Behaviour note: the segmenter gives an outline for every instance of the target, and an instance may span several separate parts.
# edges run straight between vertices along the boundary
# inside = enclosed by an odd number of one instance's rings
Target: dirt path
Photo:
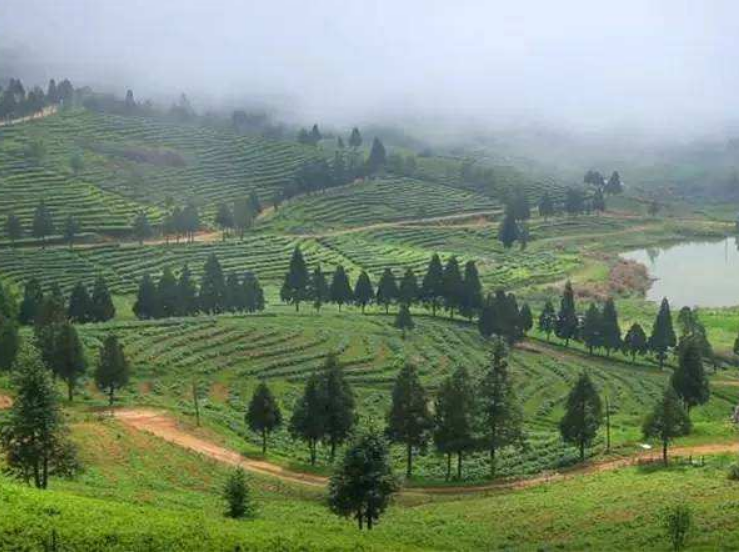
[[[204,438],[198,437],[164,412],[148,409],[119,409],[114,415],[121,422],[137,430],[148,432],[171,443],[198,453],[214,460],[234,466],[240,466],[249,471],[260,474],[275,477],[283,481],[317,487],[326,487],[328,479],[322,476],[290,470],[269,462],[249,459],[232,450],[218,445]],[[403,490],[402,494],[413,495],[460,495],[475,494],[495,491],[524,489],[544,484],[617,469],[654,459],[659,460],[659,451],[652,450],[640,453],[631,457],[597,462],[578,466],[568,470],[547,472],[533,478],[504,481],[474,486],[424,487],[410,487]],[[674,447],[670,451],[670,456],[697,456],[739,452],[739,445],[732,443],[720,443],[695,446]]]
[[[55,114],[58,110],[58,106],[54,105],[52,106],[48,106],[39,112],[23,117],[11,120],[0,121],[0,127],[10,126],[21,123],[39,119]]]
[[[8,409],[12,406],[13,402],[11,397],[4,395],[0,395],[0,410]]]

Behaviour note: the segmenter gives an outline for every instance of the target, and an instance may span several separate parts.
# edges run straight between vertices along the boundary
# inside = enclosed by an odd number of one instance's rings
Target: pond
[[[681,243],[670,247],[658,247],[632,251],[622,254],[623,258],[639,262],[647,266],[650,276],[655,280],[647,293],[647,299],[651,301],[660,301],[664,296],[668,298],[672,307],[679,308],[684,306],[697,307],[725,307],[739,305],[739,238],[728,238],[722,241]]]

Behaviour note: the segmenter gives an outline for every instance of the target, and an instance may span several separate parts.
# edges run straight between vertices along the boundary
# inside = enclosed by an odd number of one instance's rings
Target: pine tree
[[[538,327],[539,331],[546,334],[547,341],[549,341],[551,333],[555,332],[557,324],[558,318],[551,300],[547,300],[539,316]]]
[[[226,278],[225,287],[225,295],[224,310],[231,312],[243,312],[246,307],[246,303],[245,290],[236,272],[232,270]]]
[[[389,311],[389,306],[393,301],[398,299],[399,292],[394,274],[390,268],[385,268],[378,284],[376,298],[377,304],[385,307],[386,315]]]
[[[597,188],[594,193],[592,201],[592,207],[594,211],[598,212],[602,212],[606,211],[606,204],[602,189],[601,188]]]
[[[381,141],[376,137],[375,137],[372,144],[369,156],[367,160],[367,169],[369,176],[383,170],[387,162],[387,158],[386,151]]]
[[[137,298],[133,306],[133,313],[140,319],[147,319],[156,318],[158,311],[158,293],[155,285],[149,274],[145,274],[140,282],[137,294]]]
[[[648,339],[642,327],[638,323],[634,323],[627,332],[623,342],[624,351],[632,356],[632,362],[635,362],[636,356],[639,355],[645,355],[648,350]]]
[[[483,416],[484,442],[490,453],[490,464],[491,476],[495,477],[496,467],[496,453],[505,447],[514,446],[522,446],[525,440],[523,428],[523,414],[522,407],[517,397],[509,371],[507,357],[508,353],[505,345],[500,339],[493,342],[491,364],[480,385],[480,402]]]
[[[91,319],[95,322],[104,322],[114,318],[116,311],[106,282],[103,276],[98,276],[94,283],[91,298]]]
[[[226,308],[226,284],[221,266],[215,254],[211,254],[208,258],[205,264],[198,298],[199,308],[206,313],[220,313]]]
[[[370,431],[356,439],[346,451],[341,465],[332,476],[329,485],[329,505],[332,511],[340,516],[356,518],[360,531],[365,523],[370,531],[387,507],[391,497],[398,487],[393,474],[387,445],[380,435]]]
[[[414,304],[418,300],[420,292],[416,276],[412,268],[408,268],[402,277],[398,293],[398,299],[401,303],[409,306]]]
[[[667,357],[668,351],[676,345],[676,338],[673,326],[669,303],[665,297],[662,301],[658,314],[655,320],[649,340],[649,348],[657,357],[659,364],[661,370],[664,366],[664,363]]]
[[[561,434],[565,442],[576,445],[579,449],[581,463],[585,458],[585,449],[593,443],[603,419],[602,406],[600,398],[591,379],[588,374],[582,373],[573,387],[568,396],[566,403],[566,411],[559,425]]]
[[[6,456],[6,471],[28,482],[32,481],[36,488],[47,489],[49,475],[69,476],[73,474],[78,467],[74,447],[68,438],[68,430],[65,424],[54,383],[38,352],[34,348],[26,346],[20,353],[16,362],[14,376],[14,385],[16,393],[12,406],[0,432],[0,444]]]
[[[78,381],[85,373],[87,365],[82,344],[74,327],[71,323],[65,322],[60,325],[59,331],[56,336],[54,372],[58,376],[67,384],[69,402],[73,401],[74,390],[77,385]]]
[[[434,254],[431,259],[426,273],[423,280],[420,293],[422,301],[427,305],[431,306],[433,316],[436,316],[436,312],[440,301],[443,297],[444,293],[444,272],[441,261],[438,254]]]
[[[42,247],[45,248],[46,244],[46,238],[54,233],[54,227],[53,218],[51,212],[42,199],[35,210],[32,225],[32,237],[42,240]]]
[[[519,229],[514,210],[508,207],[499,227],[498,234],[498,239],[503,245],[505,249],[510,249],[515,241],[519,238]]]
[[[17,323],[13,320],[0,313],[0,371],[9,371],[15,362],[20,346],[20,338]]]
[[[11,243],[14,247],[16,241],[22,238],[23,234],[23,227],[20,219],[13,213],[9,213],[6,220],[5,225],[5,233],[7,237],[11,240]]]
[[[445,307],[449,312],[451,318],[454,318],[454,310],[460,306],[465,293],[464,284],[456,256],[452,256],[448,260],[443,272],[442,287]]]
[[[251,213],[254,214],[254,217],[262,212],[263,210],[260,199],[256,192],[257,191],[252,190],[249,195],[248,202]]]
[[[253,224],[256,213],[252,208],[248,199],[238,199],[234,201],[233,210],[233,224],[239,233],[240,239],[243,240],[246,230],[250,228]]]
[[[18,316],[20,324],[25,325],[29,325],[34,323],[43,303],[44,297],[42,288],[40,283],[36,278],[32,278],[25,282],[23,298],[20,305]]]
[[[294,439],[300,439],[308,443],[310,453],[310,465],[316,465],[316,448],[318,441],[323,439],[326,434],[325,388],[319,375],[315,372],[307,379],[303,394],[298,400],[294,408],[289,427],[289,432]]]
[[[177,280],[169,267],[165,267],[158,283],[156,294],[156,301],[154,311],[156,317],[160,317],[167,318],[179,315],[179,298]]]
[[[647,417],[643,425],[643,434],[645,439],[658,438],[662,444],[663,460],[665,467],[668,463],[668,445],[674,438],[688,435],[692,428],[688,412],[683,409],[677,394],[672,387],[668,386],[661,399],[655,405],[653,410]]]
[[[257,387],[253,395],[246,414],[246,421],[249,427],[252,431],[260,434],[262,441],[262,453],[266,455],[268,435],[282,425],[282,415],[278,404],[267,384],[262,381]]]
[[[141,210],[136,215],[132,224],[132,230],[134,238],[138,241],[140,245],[143,245],[144,240],[151,238],[153,235],[153,230],[149,221],[148,216],[145,211]]]
[[[309,143],[314,146],[317,146],[322,138],[323,138],[317,124],[314,124],[310,132],[309,137]]]
[[[256,275],[250,272],[246,272],[244,276],[242,285],[244,289],[245,308],[248,313],[263,311],[265,307],[265,300],[263,290]]]
[[[108,394],[109,401],[109,405],[112,409],[115,399],[115,392],[126,386],[128,383],[130,375],[130,367],[123,348],[116,336],[111,334],[105,338],[103,345],[100,350],[99,357],[95,373],[95,380],[96,384],[100,390]]]
[[[538,205],[539,215],[546,220],[555,214],[554,204],[548,191],[545,191]]]
[[[348,142],[350,147],[356,150],[361,146],[362,142],[362,137],[360,132],[358,128],[354,127],[351,132]]]
[[[519,313],[519,325],[524,336],[533,328],[533,315],[529,306],[526,302],[521,307]]]
[[[359,276],[355,284],[355,289],[353,295],[355,304],[361,307],[362,312],[364,315],[366,305],[371,302],[374,297],[374,292],[372,284],[368,274],[364,271],[362,271]]]
[[[78,323],[86,323],[92,321],[92,308],[91,299],[84,283],[80,281],[74,287],[71,292],[69,302],[67,314],[69,319],[73,322]]]
[[[387,427],[385,433],[392,442],[406,445],[406,475],[408,479],[412,476],[413,452],[415,448],[423,448],[426,444],[433,426],[433,420],[428,408],[428,400],[425,389],[422,385],[415,365],[405,362],[401,368],[395,381],[391,398],[391,406],[387,415]]]
[[[198,291],[196,286],[192,279],[192,275],[188,265],[185,264],[180,274],[177,285],[178,307],[177,311],[178,315],[192,315],[198,312]]]
[[[12,321],[18,320],[19,310],[19,306],[18,306],[14,295],[0,282],[0,316],[3,316]]]
[[[281,292],[281,298],[283,302],[291,303],[295,305],[296,312],[299,311],[299,305],[301,301],[309,298],[309,276],[306,264],[299,246],[296,246],[293,252],[289,267],[288,273],[286,274]]]
[[[460,313],[471,321],[476,312],[480,310],[482,306],[482,287],[476,265],[474,261],[470,260],[465,264],[463,280],[459,306]]]
[[[63,233],[64,240],[66,241],[70,249],[72,249],[75,237],[79,234],[81,230],[81,226],[77,219],[75,219],[72,215],[68,215],[64,222]]]
[[[330,460],[334,459],[337,446],[342,444],[349,436],[355,425],[355,402],[353,393],[334,354],[328,354],[323,369],[322,380],[324,388],[325,438],[330,446]]]
[[[311,276],[310,282],[309,297],[313,301],[313,305],[317,312],[320,312],[322,305],[330,300],[328,284],[320,266],[317,264]]]
[[[700,344],[694,337],[688,337],[681,344],[679,351],[679,359],[678,366],[673,373],[671,379],[671,384],[677,394],[683,402],[688,412],[694,407],[706,403],[710,398],[709,382],[704,368]]]
[[[612,351],[620,350],[622,346],[621,330],[618,319],[618,315],[615,304],[612,298],[608,298],[605,303],[603,308],[601,320],[601,325],[602,344],[606,351],[608,357]]]
[[[224,487],[224,498],[227,504],[226,516],[236,519],[251,518],[254,514],[255,508],[252,501],[249,488],[243,468],[237,467],[230,475]]]
[[[343,304],[350,303],[353,299],[353,294],[348,277],[342,265],[338,265],[333,275],[329,293],[331,301],[339,306],[340,311]]]
[[[604,345],[602,315],[595,304],[591,303],[583,319],[582,327],[580,333],[580,337],[587,347],[590,354],[592,355],[594,349],[598,349]]]
[[[189,201],[182,212],[181,216],[183,233],[185,234],[189,242],[194,242],[195,233],[200,229],[200,217],[197,206],[193,201]]]
[[[620,176],[618,172],[614,171],[606,184],[604,188],[605,192],[612,195],[617,195],[623,193],[623,186],[621,182]]]
[[[222,240],[225,241],[227,236],[227,230],[234,228],[234,217],[232,212],[226,203],[222,203],[218,205],[215,221],[218,226],[222,229]]]
[[[571,282],[567,281],[561,298],[560,309],[557,315],[557,321],[555,327],[555,332],[558,338],[565,340],[565,346],[568,346],[570,340],[577,337],[579,323],[575,305],[574,294]]]
[[[395,327],[401,330],[402,335],[402,339],[405,340],[407,332],[411,330],[415,327],[408,305],[404,304],[401,304],[395,319],[394,324]]]
[[[467,370],[463,367],[459,367],[452,375],[442,382],[437,395],[435,406],[435,429],[433,435],[435,446],[439,452],[447,455],[447,481],[451,475],[451,454],[456,454],[458,458],[457,465],[457,478],[461,480],[462,470],[462,462],[464,453],[473,450],[475,444],[474,427],[475,405],[474,387]]]
[[[478,320],[478,329],[482,337],[489,338],[498,330],[499,325],[497,307],[495,299],[492,295],[488,295],[483,302],[482,308]]]

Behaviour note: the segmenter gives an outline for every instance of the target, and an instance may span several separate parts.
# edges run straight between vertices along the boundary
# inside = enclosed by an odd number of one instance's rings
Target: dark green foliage
[[[0,313],[0,371],[8,371],[13,365],[16,359],[20,345],[20,338],[17,323],[13,320],[6,317]]]
[[[386,268],[381,276],[377,289],[376,302],[380,305],[384,306],[387,314],[389,311],[389,305],[399,297],[399,292],[394,274],[391,269]]]
[[[245,298],[244,289],[235,271],[231,271],[226,278],[226,294],[226,298],[224,306],[227,311],[231,312],[244,311],[246,302]]]
[[[690,506],[683,504],[677,504],[665,510],[663,517],[663,523],[667,536],[670,541],[673,551],[682,551],[687,541],[688,536],[693,526],[693,514]]]
[[[250,518],[254,516],[255,510],[243,468],[238,467],[230,475],[224,487],[223,497],[227,504],[226,517],[237,519]]]
[[[13,294],[0,281],[0,316],[3,316],[11,320],[16,320],[19,316],[19,307]]]
[[[583,183],[591,185],[598,188],[602,188],[605,184],[605,179],[602,174],[598,171],[592,170],[588,170],[583,179]]]
[[[310,452],[310,461],[313,466],[316,461],[316,447],[319,440],[324,438],[326,431],[325,388],[319,375],[314,372],[306,382],[303,394],[298,400],[294,408],[290,422],[289,431],[292,437],[307,442]]]
[[[679,350],[679,360],[678,365],[671,377],[671,384],[677,394],[685,405],[688,411],[694,407],[706,403],[710,397],[709,382],[703,364],[701,349],[698,340],[693,337],[687,337],[681,344]]]
[[[733,351],[735,355],[739,356],[739,335],[738,335],[734,342]]]
[[[371,302],[374,297],[374,290],[369,276],[366,271],[362,271],[357,279],[353,296],[355,304],[361,307],[362,313],[364,313],[367,304]]]
[[[190,242],[194,241],[194,235],[200,228],[200,217],[197,206],[193,201],[189,201],[186,205],[182,212],[180,226],[182,231]]]
[[[265,307],[265,300],[263,290],[256,275],[248,271],[244,276],[242,285],[244,292],[244,298],[245,302],[244,309],[249,313],[263,311]]]
[[[133,313],[140,319],[147,319],[156,318],[158,311],[158,295],[156,287],[149,274],[145,274],[140,282],[137,294],[137,298],[133,306]]]
[[[402,303],[410,306],[418,300],[420,292],[417,279],[415,274],[411,268],[408,268],[401,279],[398,295],[398,300]]]
[[[618,315],[615,304],[612,298],[608,298],[605,303],[603,308],[601,320],[601,327],[602,345],[606,350],[607,356],[612,351],[620,350],[622,345],[621,331],[618,319]]]
[[[659,311],[652,328],[652,332],[649,339],[649,348],[656,356],[659,362],[660,368],[663,368],[669,350],[676,345],[676,338],[673,326],[670,308],[667,298],[663,298]]]
[[[539,202],[538,209],[540,216],[546,219],[554,215],[555,213],[555,208],[554,203],[548,191],[546,191],[542,197]]]
[[[127,385],[130,377],[130,367],[123,348],[116,336],[111,334],[105,338],[103,345],[100,350],[94,377],[96,384],[100,390],[108,394],[109,400],[109,404],[112,408],[115,398],[115,392]]]
[[[483,444],[490,452],[490,460],[491,476],[495,476],[496,466],[496,453],[504,448],[512,446],[522,447],[525,441],[525,435],[523,429],[524,420],[522,406],[516,394],[509,370],[507,358],[508,353],[504,342],[496,339],[492,347],[492,357],[490,366],[481,383],[479,397],[482,414]]]
[[[260,200],[256,192],[257,191],[252,191],[249,196],[248,201],[249,207],[252,214],[258,214],[262,212],[263,208],[261,204]]]
[[[453,318],[455,309],[459,307],[463,301],[465,294],[464,283],[456,256],[451,256],[444,269],[442,280],[442,292],[445,308],[449,311],[451,319]]]
[[[351,132],[348,142],[350,147],[356,150],[361,146],[362,142],[362,137],[360,132],[358,128],[354,127]]]
[[[309,285],[310,281],[307,267],[300,248],[296,245],[291,258],[288,272],[285,277],[281,292],[281,299],[285,302],[294,304],[297,312],[299,309],[300,302],[309,298]]]
[[[324,274],[321,269],[320,265],[316,265],[310,279],[309,298],[313,301],[313,305],[317,312],[319,311],[323,304],[330,301],[329,287]]]
[[[225,242],[228,230],[234,228],[234,217],[232,211],[225,202],[218,205],[215,220],[216,224],[222,229],[222,238]]]
[[[515,212],[512,208],[508,208],[500,224],[498,232],[498,239],[506,249],[510,249],[514,243],[519,237],[519,229],[516,217]]]
[[[282,425],[282,415],[278,404],[267,384],[262,381],[257,387],[250,402],[246,415],[246,421],[249,427],[252,431],[260,434],[262,439],[262,453],[266,455],[268,435]]]
[[[531,210],[528,198],[524,192],[519,189],[515,193],[510,205],[510,207],[514,214],[517,221],[525,221],[531,218]]]
[[[74,327],[71,323],[65,322],[60,325],[55,337],[55,361],[53,367],[54,373],[64,381],[67,385],[69,402],[73,401],[74,390],[77,385],[78,381],[85,373],[87,365],[82,344]]]
[[[173,273],[169,267],[165,267],[159,281],[156,292],[156,297],[154,301],[154,312],[156,317],[173,317],[180,314],[179,297],[177,280]]]
[[[646,334],[643,329],[638,323],[634,323],[627,332],[627,333],[623,341],[623,351],[632,356],[632,362],[635,362],[636,356],[639,355],[645,355],[648,350],[648,340]]]
[[[551,300],[547,300],[540,314],[538,322],[538,327],[539,331],[545,333],[548,341],[552,332],[555,332],[558,318]]]
[[[180,274],[177,285],[178,305],[178,313],[182,315],[191,315],[197,313],[199,307],[197,293],[197,288],[192,278],[192,274],[187,263],[183,268]]]
[[[9,472],[29,483],[33,483],[38,488],[47,489],[49,475],[70,475],[78,468],[74,448],[68,439],[68,433],[53,382],[37,351],[31,347],[26,347],[21,352],[16,362],[14,374],[14,385],[16,392],[13,404],[1,430],[0,439],[6,458],[6,465]]]
[[[614,171],[608,180],[603,190],[608,194],[613,195],[617,195],[623,193],[623,186],[618,171]]]
[[[498,315],[496,309],[495,299],[492,295],[488,295],[483,302],[483,304],[478,321],[478,329],[481,335],[485,338],[490,338],[498,329]]]
[[[113,319],[116,311],[106,282],[103,276],[98,276],[95,281],[91,298],[91,319],[95,322],[104,322]]]
[[[474,261],[470,260],[465,265],[461,298],[460,296],[459,309],[461,314],[471,320],[474,315],[481,309],[483,296],[482,287],[476,265]]]
[[[523,334],[526,335],[533,327],[533,315],[531,310],[528,304],[524,303],[521,307],[519,313],[519,325]]]
[[[245,233],[253,224],[256,213],[250,203],[249,199],[239,199],[234,201],[233,210],[233,226],[239,233],[240,238],[243,239]]]
[[[152,237],[153,235],[153,230],[149,221],[148,216],[144,210],[138,212],[132,224],[132,232],[135,239],[142,245],[143,241]]]
[[[458,457],[457,470],[457,478],[461,480],[463,454],[474,449],[476,443],[474,434],[475,422],[475,406],[474,385],[465,367],[459,367],[453,374],[442,382],[438,391],[435,406],[435,427],[433,435],[435,446],[438,451],[447,455],[447,480],[451,475],[451,455],[456,453]]]
[[[444,293],[444,272],[439,254],[434,254],[431,259],[422,283],[420,294],[422,300],[426,305],[431,307],[433,316],[435,316],[439,303],[443,297]]]
[[[92,321],[92,303],[87,288],[84,283],[80,281],[74,287],[70,295],[69,303],[67,313],[70,320],[76,323],[86,323]]]
[[[564,441],[578,446],[580,454],[580,460],[585,461],[585,449],[593,443],[603,419],[602,405],[600,398],[590,377],[586,374],[581,374],[567,397],[565,413],[559,424],[560,431]]]
[[[360,530],[366,522],[367,529],[371,530],[387,507],[393,493],[397,491],[398,486],[393,475],[387,445],[380,435],[373,432],[369,432],[359,437],[346,451],[341,465],[331,477],[329,488],[329,505],[332,511],[340,516],[356,518]]]
[[[199,308],[206,313],[222,313],[226,307],[226,284],[221,266],[215,254],[211,254],[208,258],[205,264],[198,297]]]
[[[64,239],[67,243],[71,250],[75,238],[81,231],[81,226],[78,220],[72,216],[68,215],[64,222],[63,231],[63,235]]]
[[[387,160],[386,151],[381,141],[375,137],[372,144],[369,156],[367,160],[367,171],[369,175],[377,173],[384,170]]]
[[[689,434],[692,427],[688,412],[682,407],[678,395],[672,386],[668,386],[662,397],[656,404],[653,410],[646,418],[643,425],[643,434],[645,439],[658,439],[662,445],[664,465],[668,464],[668,445],[675,438]]]
[[[338,265],[335,270],[332,279],[329,291],[330,300],[338,305],[340,311],[342,306],[342,305],[350,303],[353,299],[353,292],[347,275],[342,265]]]
[[[428,408],[428,399],[424,388],[421,383],[416,367],[411,363],[405,362],[400,370],[394,384],[391,399],[391,406],[387,415],[387,425],[385,433],[392,442],[406,445],[406,477],[412,477],[413,448],[424,448],[426,444],[433,426],[433,420]]]
[[[596,305],[592,302],[585,314],[579,334],[579,336],[588,349],[591,356],[594,349],[598,349],[604,345],[604,341],[602,331],[603,327],[602,316]]]
[[[21,302],[18,317],[20,323],[24,325],[29,325],[34,323],[43,303],[44,297],[40,282],[36,278],[32,278],[25,282],[23,298]]]
[[[585,210],[585,198],[583,193],[580,189],[568,188],[565,195],[565,211],[570,215],[577,215],[583,213]]]
[[[324,408],[325,418],[325,440],[330,444],[330,459],[334,459],[337,446],[342,444],[349,436],[356,422],[354,395],[347,381],[335,355],[329,354],[326,359],[323,371],[322,378],[324,389],[323,397],[325,402]]]
[[[42,200],[36,208],[34,212],[32,227],[32,235],[34,238],[41,239],[43,247],[45,246],[46,238],[54,233],[54,226],[52,214],[50,210]]]
[[[592,209],[597,212],[602,212],[606,211],[606,204],[602,188],[597,188],[594,193],[592,201]]]
[[[577,337],[578,327],[579,323],[575,305],[574,292],[570,281],[567,281],[563,293],[560,304],[560,309],[557,315],[557,319],[555,327],[555,332],[558,338],[565,340],[565,345],[568,346],[570,340]]]
[[[401,330],[402,339],[405,340],[407,332],[411,330],[415,327],[411,314],[409,306],[403,303],[400,306],[394,322],[395,327]]]
[[[13,213],[9,213],[6,220],[5,225],[5,232],[6,236],[10,239],[13,244],[18,240],[22,238],[23,234],[23,227],[20,218]]]

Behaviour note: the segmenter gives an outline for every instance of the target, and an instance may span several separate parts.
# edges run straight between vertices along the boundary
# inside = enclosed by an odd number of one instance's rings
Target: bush
[[[727,476],[729,480],[739,480],[739,462],[735,462],[730,466],[729,471]]]
[[[251,518],[254,514],[254,507],[251,500],[249,487],[246,481],[246,477],[243,469],[238,467],[231,475],[227,481],[224,491],[224,498],[227,504],[226,516],[233,518]]]
[[[664,516],[663,522],[665,529],[674,551],[681,551],[687,542],[688,535],[692,526],[692,511],[690,507],[684,504],[677,504],[667,509]]]

